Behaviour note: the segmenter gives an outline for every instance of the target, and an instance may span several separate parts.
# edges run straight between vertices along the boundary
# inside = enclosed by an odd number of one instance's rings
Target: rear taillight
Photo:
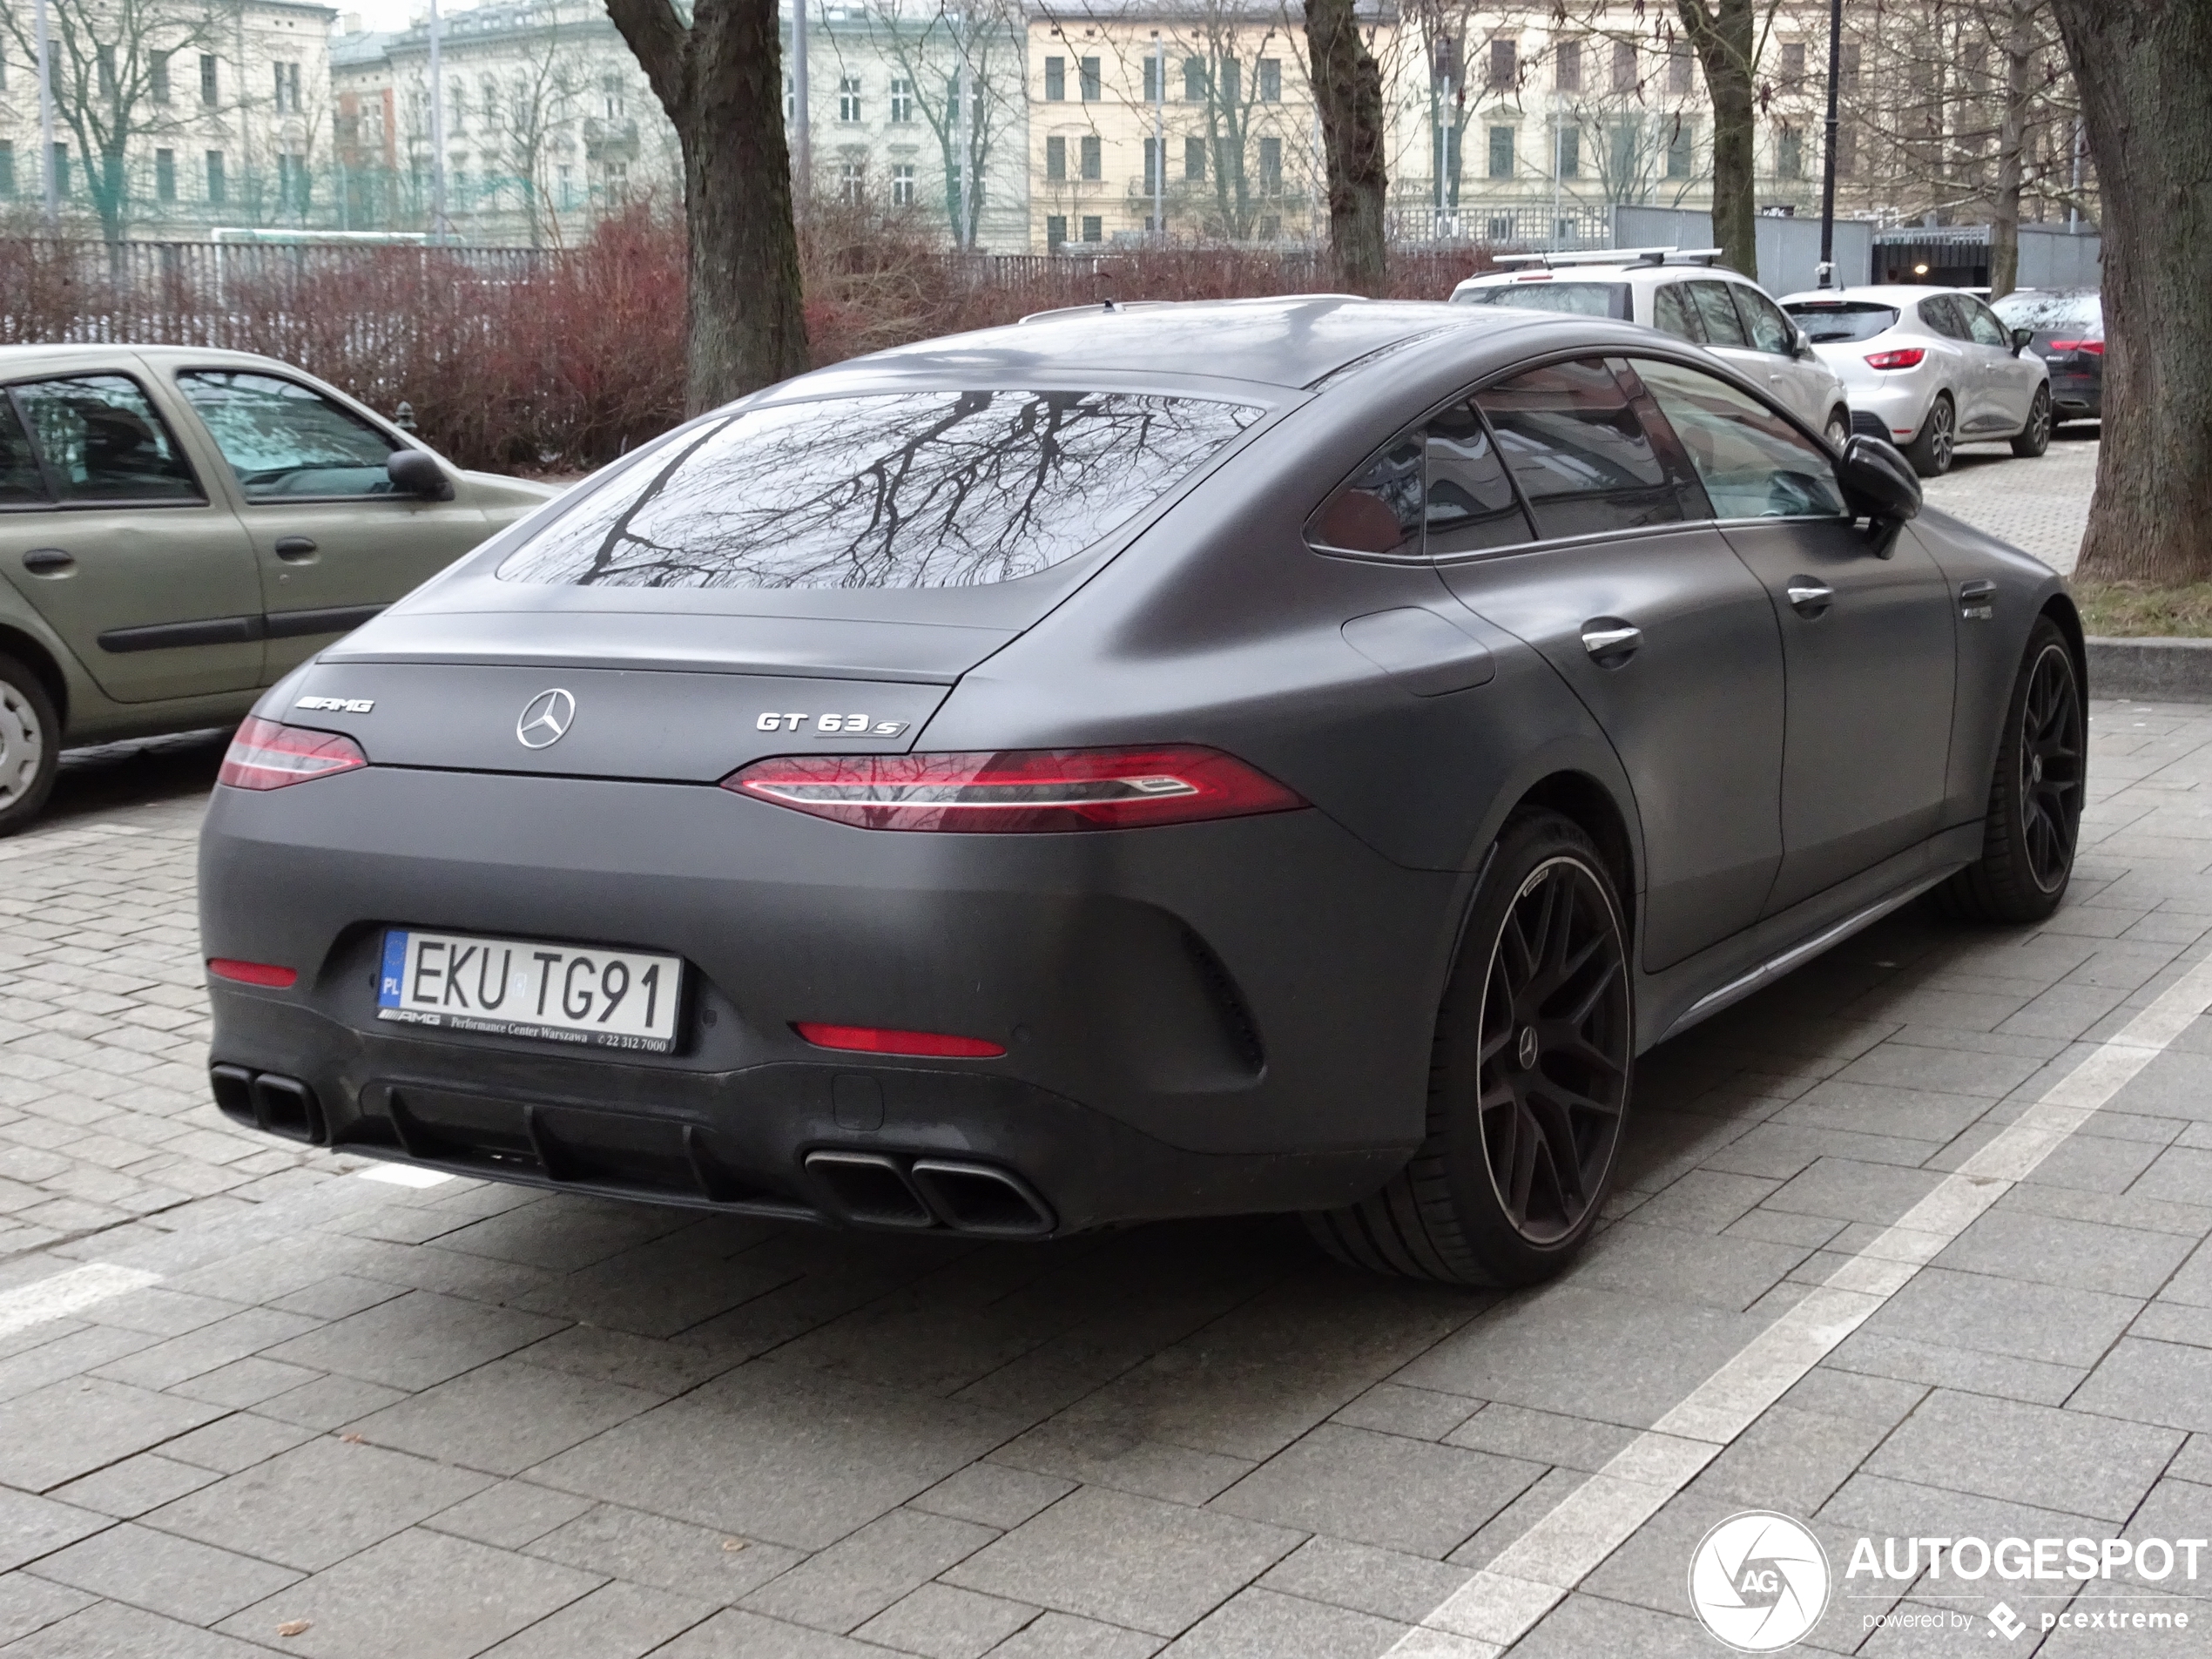
[[[872,829],[954,832],[1056,832],[1146,826],[1292,810],[1307,804],[1293,792],[1227,754],[1193,745],[1137,750],[1023,751],[905,755],[789,756],[760,760],[723,779],[723,787],[836,821]]]
[[[354,740],[345,735],[289,726],[250,717],[240,726],[223,759],[218,775],[218,783],[257,791],[271,790],[368,765],[365,755]]]
[[[841,1051],[933,1057],[990,1058],[1002,1056],[1007,1051],[1002,1044],[976,1038],[934,1033],[800,1022],[792,1027],[803,1040],[816,1047]]]
[[[1908,369],[1918,367],[1924,360],[1926,354],[1924,348],[1900,348],[1869,354],[1865,358],[1869,366],[1882,370]]]
[[[2054,340],[2049,344],[2049,350],[2063,353],[2080,352],[2102,356],[2105,350],[2105,341],[2101,338],[2094,339]]]

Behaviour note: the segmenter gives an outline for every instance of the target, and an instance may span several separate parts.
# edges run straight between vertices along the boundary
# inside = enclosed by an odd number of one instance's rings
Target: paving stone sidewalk
[[[860,1238],[453,1181],[418,1190],[360,1177],[357,1161],[278,1149],[232,1131],[204,1103],[191,839],[216,746],[202,740],[77,759],[55,820],[0,850],[0,1293],[93,1261],[138,1267],[158,1283],[0,1338],[0,1654],[6,1659],[239,1659],[277,1652],[342,1659],[960,1656],[1374,1659],[1618,1450],[2212,948],[2212,709],[2099,704],[2085,854],[2070,904],[2040,929],[1966,928],[1919,905],[1644,1061],[1623,1178],[1603,1236],[1558,1285],[1502,1298],[1378,1280],[1328,1264],[1283,1220],[1150,1227],[1035,1247]],[[1855,1534],[2212,1536],[2212,1019],[2199,1022],[1641,1529],[1514,1649],[1522,1656],[1716,1655],[1683,1594],[1690,1548],[1715,1521],[1751,1507],[1808,1519],[1835,1553]],[[1811,1644],[1830,1653],[2212,1654],[2212,1577],[2074,1585],[1844,1581]],[[2179,1608],[2186,1630],[2040,1630],[2041,1614]],[[1867,1627],[1894,1610],[1967,1615],[1959,1633]],[[2000,1593],[2030,1623],[2007,1643],[1986,1622]]]
[[[1952,472],[1923,482],[1927,502],[2038,556],[2061,572],[2072,572],[2077,560],[2094,489],[2101,426],[2092,422],[2058,432],[2044,456],[2030,459],[2013,457],[2006,443],[1963,445],[1957,453]]]

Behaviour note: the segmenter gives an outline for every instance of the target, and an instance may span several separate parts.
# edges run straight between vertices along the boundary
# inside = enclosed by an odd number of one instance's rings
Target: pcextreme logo
[[[1791,1518],[1775,1513],[1753,1511],[1733,1515],[1708,1531],[1692,1555],[1689,1581],[1689,1600],[1699,1619],[1715,1637],[1732,1649],[1747,1653],[1771,1653],[1796,1643],[1815,1627],[1827,1607],[1831,1574],[1824,1549],[1808,1528]]]

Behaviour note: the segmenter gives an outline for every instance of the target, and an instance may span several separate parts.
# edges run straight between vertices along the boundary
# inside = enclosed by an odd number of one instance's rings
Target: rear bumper
[[[297,968],[300,982],[285,992],[214,981],[212,1055],[233,1116],[256,1116],[255,1076],[295,1080],[313,1096],[302,1115],[259,1110],[278,1132],[496,1178],[759,1213],[902,1224],[855,1211],[824,1150],[887,1159],[894,1185],[916,1157],[1008,1170],[1041,1198],[1052,1232],[1124,1220],[1305,1207],[1344,1202],[1379,1185],[1421,1139],[1430,1032],[1469,878],[1395,867],[1316,811],[1098,835],[964,836],[858,831],[705,787],[374,768],[260,796],[219,788],[202,836],[204,953]],[[617,1056],[379,1022],[374,992],[381,932],[393,924],[671,951],[691,965],[691,998],[674,1055]],[[790,1029],[798,1019],[954,1033],[1004,1043],[1004,1058],[932,1062],[815,1049]]]
[[[1855,381],[1849,385],[1849,397],[1855,423],[1862,415],[1881,423],[1883,435],[1899,444],[1917,436],[1937,388],[1932,382],[1922,383],[1913,371],[1902,371],[1877,381]]]

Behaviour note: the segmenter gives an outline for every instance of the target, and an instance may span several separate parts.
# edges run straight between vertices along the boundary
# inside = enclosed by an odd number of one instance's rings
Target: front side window
[[[17,384],[9,389],[20,422],[28,428],[57,498],[64,502],[196,502],[204,498],[171,433],[136,382],[123,374],[105,374]]]
[[[1658,455],[1622,384],[1602,359],[1582,359],[1528,370],[1478,395],[1476,403],[1487,418],[1503,457],[1534,514],[1538,535],[1547,539],[1635,529],[1679,521],[1683,516],[1676,481]]]
[[[247,502],[391,495],[395,489],[385,467],[395,446],[388,435],[306,387],[282,377],[256,373],[195,371],[179,374],[177,385],[199,414],[234,474]]]
[[[2008,332],[1986,307],[1978,300],[1965,298],[1957,301],[1965,314],[1973,340],[1983,346],[2009,350],[2012,342]]]
[[[1679,438],[1718,518],[1804,517],[1827,518],[1844,516],[1846,509],[1830,457],[1809,438],[1757,399],[1710,374],[1674,363],[1641,358],[1633,363],[1637,374]]]
[[[1042,571],[1088,549],[1143,511],[1259,418],[1258,408],[1209,400],[1110,392],[946,390],[837,397],[754,408],[706,423],[618,475],[532,537],[498,566],[501,579],[580,585],[738,589],[943,588],[1008,582]]]
[[[25,430],[10,400],[0,396],[0,507],[44,503],[48,498],[44,483]]]
[[[1750,342],[1729,292],[1730,285],[1716,280],[1701,280],[1686,284],[1693,304],[1696,308],[1707,343],[1714,347],[1750,349]]]

